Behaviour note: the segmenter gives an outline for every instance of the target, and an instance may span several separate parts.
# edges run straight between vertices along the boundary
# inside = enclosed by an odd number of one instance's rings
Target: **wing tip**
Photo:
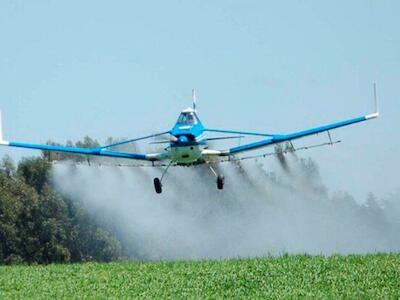
[[[366,120],[377,118],[379,117],[379,112],[375,112],[375,113],[367,115],[365,117]]]
[[[3,137],[3,127],[2,116],[2,112],[0,109],[0,146],[8,146],[10,143],[9,142],[4,140]]]

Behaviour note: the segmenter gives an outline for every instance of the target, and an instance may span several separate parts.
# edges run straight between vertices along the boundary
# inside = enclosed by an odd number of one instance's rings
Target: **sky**
[[[400,187],[398,179],[400,144],[399,137],[400,29],[400,3],[396,1],[185,1],[34,1],[2,0],[0,4],[0,108],[3,112],[4,134],[6,140],[35,142],[78,140],[88,135],[102,141],[109,137],[133,137],[170,129],[180,111],[191,104],[191,90],[194,86],[198,92],[198,113],[206,127],[279,133],[286,133],[374,112],[372,84],[377,82],[381,116],[376,120],[332,131],[332,135],[343,142],[335,147],[315,149],[301,155],[312,158],[319,164],[322,177],[333,192],[346,191],[360,199],[366,198],[368,191],[384,197]],[[0,155],[8,154],[17,160],[23,156],[38,155],[36,151],[2,148]]]

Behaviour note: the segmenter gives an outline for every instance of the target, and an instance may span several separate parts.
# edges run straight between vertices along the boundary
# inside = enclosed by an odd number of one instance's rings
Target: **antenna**
[[[192,96],[193,106],[193,110],[196,110],[196,90],[194,89],[192,89]]]

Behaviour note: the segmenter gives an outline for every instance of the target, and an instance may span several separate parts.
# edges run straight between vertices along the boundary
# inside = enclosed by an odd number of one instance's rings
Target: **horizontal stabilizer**
[[[202,155],[207,156],[224,156],[229,154],[228,151],[224,150],[220,151],[222,150],[220,150],[205,149],[202,151]]]
[[[207,138],[208,141],[217,140],[222,140],[233,139],[242,138],[245,136],[226,136],[224,137],[219,137]]]
[[[172,142],[169,140],[164,140],[162,141],[151,142],[148,144],[168,144]]]

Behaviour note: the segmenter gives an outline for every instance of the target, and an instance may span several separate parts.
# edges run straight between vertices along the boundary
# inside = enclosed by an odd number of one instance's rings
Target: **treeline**
[[[43,152],[42,157],[22,159],[16,166],[9,156],[4,157],[0,165],[0,264],[21,263],[39,263],[97,261],[111,261],[121,258],[122,254],[120,243],[111,232],[97,223],[80,204],[57,193],[50,185],[50,177],[51,161],[55,159],[67,159],[69,155],[61,155],[47,152]],[[84,141],[74,144],[81,147],[90,147],[99,143],[87,137]]]

